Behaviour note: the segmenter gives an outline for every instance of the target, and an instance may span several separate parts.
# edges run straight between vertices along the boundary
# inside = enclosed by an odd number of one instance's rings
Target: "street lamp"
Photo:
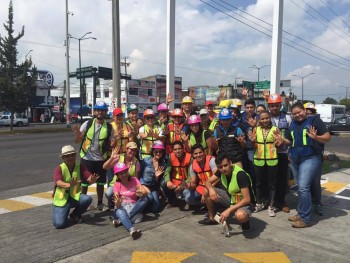
[[[348,90],[350,87],[340,86],[338,86],[346,89],[346,101],[348,98]]]
[[[266,64],[268,65],[264,65],[260,67],[259,67],[256,65],[254,65],[248,68],[253,68],[258,70],[258,83],[260,79],[260,69],[261,69],[265,67],[270,66],[270,64]]]
[[[303,93],[304,95],[303,90],[303,82],[304,78],[305,78],[313,74],[316,74],[314,73],[310,73],[304,76],[295,75],[295,74],[291,76],[295,76],[301,78],[302,82],[302,101],[304,104],[304,100]]]
[[[78,38],[74,37],[70,35],[69,34],[69,38],[72,38],[78,40],[79,48],[78,47],[79,53],[79,71],[80,89],[80,96],[81,100],[80,107],[80,112],[81,122],[83,122],[82,114],[83,104],[83,99],[85,95],[83,88],[82,82],[81,71],[81,47],[80,42],[83,40],[92,39],[97,40],[97,38],[93,37],[86,37],[86,35],[93,33],[91,32],[86,32],[82,37]]]
[[[241,79],[244,77],[235,77],[234,82],[235,95],[235,99],[237,96],[237,79]],[[232,93],[233,95],[233,92]]]

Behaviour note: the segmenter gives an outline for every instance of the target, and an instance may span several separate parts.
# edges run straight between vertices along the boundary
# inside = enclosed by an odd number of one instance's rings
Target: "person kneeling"
[[[220,207],[225,209],[220,215],[220,223],[224,222],[230,215],[234,214],[236,219],[241,225],[243,231],[250,230],[250,223],[249,218],[254,210],[255,198],[250,177],[243,169],[238,166],[233,164],[225,155],[219,155],[215,160],[218,169],[221,174],[220,178],[217,173],[208,179],[205,184],[207,190],[204,195],[204,199],[208,209],[209,214],[209,218],[199,221],[198,224],[205,225],[213,225],[218,223],[214,219],[216,210]],[[215,187],[211,185],[219,181],[221,182]]]

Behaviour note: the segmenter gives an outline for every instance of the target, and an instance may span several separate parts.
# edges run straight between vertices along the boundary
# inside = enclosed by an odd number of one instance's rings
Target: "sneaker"
[[[203,220],[200,220],[196,223],[199,225],[218,225],[219,223],[214,220],[213,221],[208,218],[204,218]]]
[[[270,206],[268,208],[268,215],[271,217],[275,217],[276,216],[275,209],[274,207]]]
[[[314,213],[317,215],[322,216],[324,215],[323,209],[321,205],[315,205],[314,209]]]
[[[137,229],[136,230],[133,226],[130,230],[130,235],[134,240],[140,237],[141,235],[141,230]]]
[[[113,224],[115,228],[121,225],[123,223],[118,219],[114,219],[116,220],[112,220],[112,224]]]
[[[241,227],[240,227],[244,233],[245,232],[250,231],[251,227],[250,226],[250,221],[248,221],[246,222],[241,224]]]
[[[301,217],[298,215],[293,215],[295,216],[290,216],[288,219],[289,221],[294,222],[301,220]]]
[[[105,207],[106,206],[102,203],[99,203],[97,204],[97,208],[99,211],[103,211]]]
[[[84,221],[83,220],[81,216],[76,216],[72,214],[70,214],[70,217],[74,224],[80,224]]]
[[[293,228],[301,228],[310,227],[311,225],[312,224],[307,224],[302,221],[302,220],[298,220],[291,223],[291,224]]]
[[[253,212],[259,212],[264,210],[264,204],[260,203],[257,203],[255,207],[255,211]]]

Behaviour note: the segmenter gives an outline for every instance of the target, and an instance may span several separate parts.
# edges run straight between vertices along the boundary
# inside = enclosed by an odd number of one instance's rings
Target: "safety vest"
[[[168,123],[169,133],[166,138],[166,153],[169,155],[173,152],[172,145],[173,142],[178,141],[182,141],[181,136],[181,134],[177,134],[175,131],[175,127],[176,128],[174,123]],[[183,127],[183,124],[180,124],[178,128],[180,131],[180,133]]]
[[[131,130],[129,126],[127,124],[123,123],[122,124],[122,129],[123,131],[121,135],[122,136],[121,138],[117,140],[117,143],[115,147],[119,147],[119,154],[125,153],[126,151],[126,145],[129,141],[129,132],[131,132]],[[114,135],[118,134],[120,131],[120,130],[115,122],[112,122],[111,124],[113,128],[114,132]]]
[[[142,158],[144,158],[149,157],[151,153],[152,147],[153,144],[156,139],[156,138],[152,136],[153,137],[142,138],[141,150],[141,154]],[[143,126],[145,127],[144,128],[145,134],[147,134],[150,130],[149,126],[147,124]],[[158,126],[153,126],[152,130],[153,130],[154,133],[158,133]]]
[[[254,165],[259,166],[264,166],[265,164],[269,166],[274,166],[278,164],[278,160],[277,151],[276,147],[274,143],[275,142],[274,133],[277,129],[277,127],[273,126],[270,129],[265,139],[264,140],[263,132],[262,128],[259,126],[257,126],[256,131],[256,138],[257,148],[255,149],[254,158]]]
[[[206,154],[208,154],[209,150],[206,142],[205,137],[204,135],[206,130],[203,130],[202,133],[202,140],[201,144],[203,147]],[[190,139],[189,137],[190,141],[191,147],[197,143],[196,140],[195,136],[192,131],[190,134]]]
[[[308,116],[306,120],[301,123],[299,123],[293,120],[290,126],[291,134],[293,141],[290,150],[291,158],[294,159],[301,157],[305,157],[313,155],[322,153],[322,149],[321,144],[311,138],[307,134],[307,132],[312,125],[315,116]]]
[[[203,170],[200,166],[197,160],[193,160],[192,167],[193,170],[197,176],[198,180],[198,187],[197,185],[196,190],[199,194],[203,195],[206,188],[205,187],[205,181],[207,181],[213,174],[213,172],[210,167],[210,161],[213,157],[209,155],[207,155],[205,160],[205,164]]]
[[[69,196],[70,196],[77,201],[79,201],[81,190],[81,186],[82,185],[78,184],[74,186],[72,186],[68,189],[57,187],[59,186],[56,187],[54,196],[53,203],[56,206],[62,207],[63,206],[67,203]],[[79,163],[75,163],[74,169],[72,174],[70,174],[69,170],[66,164],[62,163],[61,165],[60,163],[61,170],[62,172],[63,182],[68,183],[73,178],[78,180],[79,182],[81,179],[80,169],[80,165]]]
[[[243,194],[242,196],[241,190],[238,184],[237,179],[237,173],[240,172],[244,172],[248,177],[250,182],[250,186],[252,189],[252,184],[251,180],[250,175],[243,170],[243,169],[236,165],[234,165],[234,168],[232,172],[231,182],[228,185],[226,176],[222,174],[221,177],[221,181],[222,185],[226,188],[231,197],[231,205],[233,205],[239,202],[243,199]],[[251,200],[253,200],[253,197],[251,197]]]
[[[136,176],[136,164],[138,160],[137,160],[135,156],[130,164],[128,171],[130,176]],[[125,153],[123,154],[121,154],[119,158],[118,163],[125,163]],[[114,175],[113,178],[109,184],[109,186],[113,186],[116,181],[117,177],[118,176]]]
[[[243,157],[243,150],[240,143],[237,139],[238,135],[237,134],[237,127],[230,127],[227,131],[220,125],[216,127],[216,134],[218,139],[219,137],[218,144],[219,150],[219,154],[224,154],[233,162],[235,162],[242,161]]]
[[[214,118],[211,122],[208,129],[209,129],[209,130],[213,135],[215,128],[216,130],[216,128],[218,124],[218,119],[216,118]]]
[[[109,144],[110,128],[108,128],[111,124],[104,121],[104,122],[101,127],[99,134],[99,148],[104,160],[107,160],[110,154]],[[94,119],[91,124],[91,126],[89,122],[87,125],[87,130],[85,134],[84,138],[81,144],[80,157],[83,158],[89,150],[91,146],[91,143],[94,138],[95,132],[95,122],[96,120]]]
[[[271,120],[272,124],[275,126],[281,131],[282,139],[285,139],[285,135],[287,130],[289,130],[289,125],[286,116],[286,114],[282,113],[280,113],[279,118],[278,125],[276,125],[276,123],[274,119],[272,117]],[[285,144],[282,144],[277,150],[277,152],[287,152],[288,148],[289,147]]]
[[[191,154],[187,153],[184,153],[184,156],[181,162],[179,160],[175,155],[174,153],[171,153],[169,157],[172,169],[171,178],[172,183],[177,186],[182,182],[186,181],[188,177],[188,170],[191,163]]]

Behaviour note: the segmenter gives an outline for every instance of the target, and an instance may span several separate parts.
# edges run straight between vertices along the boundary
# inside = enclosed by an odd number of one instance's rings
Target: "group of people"
[[[202,225],[213,225],[224,222],[230,217],[234,216],[244,232],[250,229],[250,217],[252,213],[267,209],[268,215],[274,217],[277,211],[290,212],[285,197],[289,189],[289,166],[292,171],[298,185],[298,201],[297,214],[289,217],[292,227],[301,228],[310,226],[312,203],[317,213],[321,215],[321,192],[320,181],[323,146],[330,138],[327,128],[309,104],[306,110],[303,104],[296,102],[291,109],[291,116],[281,111],[282,101],[280,94],[266,95],[267,105],[256,105],[254,100],[247,98],[244,103],[244,112],[241,112],[242,102],[238,99],[233,99],[232,104],[216,113],[212,101],[207,101],[205,107],[197,113],[193,108],[193,100],[188,95],[182,99],[182,107],[169,111],[168,105],[173,101],[171,96],[157,107],[157,119],[153,109],[146,109],[143,113],[142,123],[138,117],[138,107],[132,104],[127,106],[127,119],[120,108],[113,109],[113,122],[106,122],[107,106],[104,102],[98,102],[94,108],[94,118],[73,129],[76,143],[80,142],[80,163],[76,159],[76,150],[68,144],[62,148],[61,156],[63,161],[56,169],[54,178],[55,186],[53,205],[53,223],[56,228],[64,228],[70,223],[81,223],[83,214],[91,204],[92,200],[87,194],[89,184],[96,183],[98,210],[113,209],[114,227],[123,225],[134,239],[140,237],[141,231],[134,226],[142,220],[144,213],[159,213],[162,202],[167,203],[166,208],[177,206],[184,209],[204,209],[208,211],[204,219],[197,222]],[[103,204],[104,193],[107,199],[107,206]],[[107,182],[108,186],[106,192],[104,187]],[[68,214],[74,206],[73,212]]]

